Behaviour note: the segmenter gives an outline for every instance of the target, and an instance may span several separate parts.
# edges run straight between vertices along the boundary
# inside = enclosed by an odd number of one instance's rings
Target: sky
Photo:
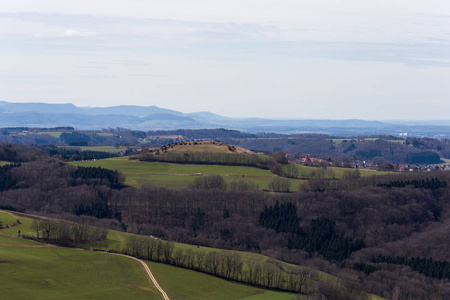
[[[152,105],[184,112],[208,111],[225,116],[300,119],[449,120],[450,104],[450,0],[379,0],[375,1],[343,0],[292,1],[244,0],[211,1],[189,0],[162,1],[146,0],[39,0],[0,1],[0,101],[18,102],[72,103],[78,106]]]

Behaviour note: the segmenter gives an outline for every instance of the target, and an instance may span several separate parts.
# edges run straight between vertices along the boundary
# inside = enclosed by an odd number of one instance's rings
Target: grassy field
[[[122,147],[106,146],[81,146],[83,147],[79,147],[84,151],[88,151],[87,150],[91,151],[95,151],[112,153],[116,154],[122,151],[125,151],[129,148],[125,147],[121,146]]]
[[[190,244],[174,243],[174,251],[181,249],[185,251],[190,250],[193,252],[203,252],[206,254],[213,251],[221,252],[225,251],[229,253],[236,253],[240,255],[243,261],[253,260],[259,262],[267,261],[269,257],[260,254],[247,252],[229,250],[207,247],[198,247]],[[86,246],[86,248],[92,248],[100,250],[105,250],[119,252],[125,247],[126,240],[132,234],[113,230],[109,230],[107,240],[93,245]],[[15,226],[10,228],[0,230],[0,233],[11,235],[17,235],[20,229],[22,235],[36,236],[36,232],[31,227],[32,221],[34,216],[26,214],[12,212],[8,214],[13,215],[15,219],[19,219],[21,224]],[[329,274],[319,271],[318,274],[319,278],[323,280],[336,280],[335,277],[329,275]],[[287,267],[293,265],[283,262],[279,262]],[[0,210],[0,213],[6,214],[8,212]]]
[[[127,147],[122,147],[124,146],[119,147],[109,146],[65,146],[63,147],[68,149],[72,148],[75,148],[80,149],[83,151],[93,151],[106,152],[116,154],[122,151],[125,151],[129,148]]]
[[[99,252],[83,251],[75,249],[55,247],[30,240],[7,236],[8,233],[16,234],[19,229],[31,235],[35,233],[30,229],[31,219],[21,215],[13,219],[19,218],[22,223],[13,228],[0,230],[0,280],[2,288],[2,295],[8,299],[21,299],[25,298],[42,299],[120,299],[127,297],[133,299],[160,299],[159,292],[147,281],[142,269],[137,262],[130,259]],[[272,291],[232,282],[218,278],[202,273],[158,263],[146,262],[149,266],[162,287],[172,299],[295,299],[295,294]],[[123,247],[125,239],[129,234],[115,231],[111,231],[108,237],[109,249]],[[192,246],[177,243],[176,247],[190,247],[198,249]],[[0,216],[5,217],[7,213],[0,210]],[[207,248],[200,248],[204,250],[222,250]]]
[[[96,135],[101,136],[118,136],[118,135],[110,133],[96,133]]]
[[[163,264],[146,261],[162,288],[166,291],[171,299],[245,299],[249,300],[290,299],[297,299],[295,294],[267,290],[258,288],[248,285],[235,283],[199,272]],[[8,234],[17,235],[18,229],[24,234],[35,236],[35,232],[30,228],[33,216],[0,210],[0,216],[4,217],[7,213],[15,219],[19,218],[22,223],[11,228],[0,230],[0,264],[3,259],[4,248],[13,247],[4,245],[16,245],[18,250],[27,245],[36,246],[49,246],[30,240],[7,236]],[[197,251],[202,251],[206,254],[212,251],[219,251],[239,254],[243,261],[253,260],[262,262],[268,260],[268,257],[260,254],[246,252],[234,251],[205,247],[198,247],[187,244],[175,243],[174,252],[178,249]],[[86,253],[109,256],[100,252],[88,252],[67,248],[61,248],[50,246],[54,249],[62,249],[69,252],[67,258],[63,255],[57,255],[60,259],[76,262],[80,265],[84,262],[92,264],[91,268],[80,266],[76,272],[87,272],[87,276],[92,276],[89,272],[98,265],[91,263],[94,258],[81,258]],[[125,240],[132,234],[118,231],[110,230],[107,241],[94,247],[96,249],[121,251],[125,245]],[[317,275],[320,280],[339,282],[338,278],[325,272],[317,271]],[[42,296],[42,299],[77,299],[77,297],[63,297]],[[155,288],[150,286],[151,293],[144,294],[150,299],[160,299],[154,296]],[[147,285],[140,283],[130,283],[126,287],[147,287]],[[62,292],[66,292],[71,283],[63,283]],[[384,299],[375,295],[369,295],[372,300]],[[137,271],[126,270],[136,277]],[[108,268],[108,277],[115,271]],[[293,266],[287,263],[279,262],[286,267]],[[133,265],[131,260],[131,268],[139,267],[137,264]],[[12,293],[8,299],[16,298]],[[100,297],[87,297],[102,299],[105,297]],[[39,285],[32,287],[39,290]],[[110,298],[104,299],[120,299],[115,297]],[[108,256],[103,261],[108,261]],[[135,299],[140,299],[138,294]],[[84,278],[81,274],[78,278]]]
[[[139,263],[128,258],[102,253],[67,248],[53,247],[42,247],[34,242],[15,238],[9,238],[27,242],[24,244],[12,243],[3,237],[0,240],[2,244],[6,241],[9,245],[0,245],[1,268],[0,277],[2,299],[134,299],[160,299],[160,294],[149,282]]]
[[[54,131],[56,132],[49,132],[51,131],[47,132],[46,131],[42,132],[38,132],[37,134],[44,135],[44,134],[49,135],[58,139],[59,139],[61,135],[64,132],[60,132]]]
[[[18,218],[9,213],[4,211],[0,211],[0,225],[4,227],[11,224],[15,223],[17,219]]]
[[[0,161],[0,166],[6,165],[11,163],[10,162],[4,161]]]
[[[373,170],[359,169],[360,175],[362,177],[377,175],[383,175],[396,173],[394,172],[381,171]],[[329,169],[333,170],[334,173],[337,178],[342,178],[344,172],[350,170],[350,171],[354,171],[354,169],[345,168],[331,167]]]
[[[138,187],[146,183],[150,183],[154,185],[168,188],[181,189],[188,187],[197,177],[208,175],[222,175],[228,183],[234,181],[245,179],[258,184],[260,189],[268,189],[268,185],[276,176],[268,170],[264,170],[252,167],[238,166],[206,165],[188,165],[157,162],[143,162],[136,160],[129,160],[128,157],[113,158],[94,161],[76,162],[70,164],[86,167],[101,167],[114,170],[120,170],[125,176],[127,185]],[[292,185],[292,190],[297,190],[299,184],[305,181],[298,179],[291,179]]]
[[[227,183],[234,181],[243,180],[251,181],[258,185],[260,190],[269,190],[269,184],[276,176],[268,170],[264,170],[252,167],[239,166],[205,165],[177,164],[160,162],[144,162],[136,160],[129,160],[127,156],[93,161],[75,162],[70,164],[86,167],[101,167],[113,170],[118,169],[125,175],[126,179],[125,184],[136,187],[140,187],[144,184],[149,183],[155,186],[173,189],[182,189],[188,187],[197,178],[201,176],[214,175],[222,175]],[[360,169],[360,176],[385,175],[393,172],[388,172]],[[336,178],[341,178],[346,171],[352,171],[352,169],[344,168],[330,167],[329,169],[333,171]],[[291,191],[297,191],[300,184],[304,183],[305,179],[289,179],[291,182]],[[300,165],[296,165],[300,174],[307,173],[318,168]]]
[[[219,278],[210,276],[203,273],[152,262],[146,262],[149,266],[161,287],[166,290],[170,299],[191,299],[206,300],[213,299],[217,300],[238,299],[244,299],[248,300],[253,299],[265,299],[282,300],[295,299],[295,294],[271,291],[262,289],[248,285],[238,284]]]

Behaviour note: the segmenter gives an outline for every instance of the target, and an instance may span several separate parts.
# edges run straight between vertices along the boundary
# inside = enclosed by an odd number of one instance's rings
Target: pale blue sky
[[[142,0],[88,1],[24,1],[0,1],[0,101],[21,102],[73,103],[78,106],[108,106],[124,104],[151,105],[187,112],[206,110],[226,116],[239,117],[359,119],[449,119],[450,103],[450,4],[441,0],[419,1],[415,0],[377,1],[341,1],[333,0],[311,1],[252,1],[146,1]]]

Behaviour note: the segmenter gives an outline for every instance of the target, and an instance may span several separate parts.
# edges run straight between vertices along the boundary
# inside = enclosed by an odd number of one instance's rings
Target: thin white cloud
[[[68,29],[60,36],[67,37],[87,37],[97,35],[97,33],[93,32],[84,32],[73,29]]]

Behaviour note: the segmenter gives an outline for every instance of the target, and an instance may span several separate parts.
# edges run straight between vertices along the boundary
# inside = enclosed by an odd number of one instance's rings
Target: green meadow
[[[248,285],[234,283],[230,281],[207,275],[203,273],[153,262],[146,262],[149,266],[161,287],[166,291],[170,299],[191,299],[206,300],[213,299],[217,300],[238,299],[251,300],[249,299],[261,300],[266,299],[281,300],[296,299],[297,295],[290,293],[285,293],[274,291],[266,290]]]
[[[107,240],[99,243],[81,246],[82,247],[88,249],[94,249],[118,252],[122,251],[126,244],[127,238],[133,234],[124,232],[112,230],[109,230]],[[234,253],[239,254],[243,261],[246,262],[252,260],[258,262],[266,262],[269,258],[267,256],[255,253],[221,249],[208,247],[200,247],[188,244],[178,243],[174,243],[174,251],[180,249],[185,251],[189,250],[193,252],[202,252],[206,254],[212,251]],[[17,236],[20,229],[22,235],[36,236],[36,232],[31,227],[34,216],[22,213],[13,212],[15,213],[8,213],[14,216],[14,219],[20,219],[20,224],[10,228],[0,230],[0,234]],[[321,280],[335,280],[335,277],[323,272],[318,271],[317,274]],[[287,268],[294,265],[282,262],[278,262]],[[8,212],[0,210],[0,215],[6,214]],[[67,221],[60,220],[60,221],[67,222]]]
[[[113,170],[119,170],[125,175],[126,179],[125,184],[130,186],[139,187],[147,183],[151,184],[155,186],[173,189],[184,189],[194,182],[195,178],[211,175],[222,175],[227,183],[234,181],[244,180],[257,184],[260,190],[268,190],[270,182],[277,177],[269,171],[253,167],[239,166],[208,165],[179,164],[160,162],[144,162],[136,160],[131,160],[126,157],[118,157],[93,161],[73,162],[72,165],[87,167],[101,167]],[[380,171],[359,169],[361,176],[384,175],[390,173]],[[327,168],[333,171],[336,178],[342,178],[345,172],[354,169],[331,167]],[[315,167],[296,165],[299,170],[300,177],[305,173],[307,174],[314,170],[319,170]],[[289,179],[291,182],[291,191],[298,190],[299,185],[304,183],[306,179]]]
[[[205,165],[178,164],[159,162],[144,162],[136,160],[129,160],[128,157],[120,157],[93,161],[75,162],[70,164],[86,167],[101,167],[114,170],[119,170],[125,175],[126,179],[125,184],[132,186],[139,187],[147,183],[157,186],[175,189],[182,189],[188,187],[197,178],[201,176],[214,175],[222,175],[227,182],[242,180],[247,180],[253,182],[258,185],[260,189],[268,189],[268,185],[276,176],[268,170],[264,170],[252,167],[239,166]],[[292,190],[296,190],[299,184],[305,181],[299,179],[291,179],[291,186]]]
[[[22,214],[13,215],[4,211],[0,211],[0,218],[20,219],[21,224],[13,228],[0,230],[0,280],[2,288],[2,296],[7,299],[123,299],[127,297],[131,299],[161,299],[159,292],[148,280],[142,268],[139,263],[131,259],[102,252],[85,251],[77,249],[58,247],[12,236],[7,234],[16,234],[19,229],[23,232],[33,236],[33,231],[30,227],[33,220]],[[163,264],[146,261],[160,285],[167,293],[170,299],[280,299],[296,299],[296,294],[267,290],[222,279],[199,272]],[[108,249],[121,249],[130,234],[116,231],[110,231],[107,244]],[[175,247],[192,248],[197,250],[194,246],[176,243]],[[222,250],[202,247],[201,251],[226,251]]]
[[[52,247],[41,247],[34,242],[15,238],[13,239],[29,242],[25,244],[11,243],[7,246],[0,244],[0,278],[2,299],[123,299],[127,298],[134,299],[160,299],[160,294],[148,280],[146,275],[138,262],[125,257],[96,252],[79,250],[70,248]],[[4,245],[3,236],[0,240]]]
[[[128,148],[129,147],[119,146],[121,147],[109,146],[65,146],[63,147],[68,149],[72,148],[75,148],[80,149],[83,151],[94,151],[105,152],[109,153],[116,154],[122,151],[126,151]]]
[[[55,132],[47,131],[41,131],[43,132],[39,132],[36,134],[45,135],[49,135],[55,138],[59,139],[61,135],[64,132],[53,131]]]
[[[138,263],[130,259],[101,252],[84,251],[71,248],[62,248],[16,237],[18,230],[27,235],[35,236],[35,232],[30,228],[34,216],[21,213],[0,211],[0,219],[12,216],[11,220],[19,219],[21,224],[15,226],[11,228],[0,230],[0,267],[4,266],[2,261],[8,261],[8,257],[16,262],[16,266],[8,266],[7,272],[13,272],[15,277],[11,278],[4,272],[0,272],[0,282],[6,283],[8,299],[18,299],[25,295],[21,293],[17,286],[26,281],[35,274],[39,274],[39,278],[43,278],[46,282],[35,281],[28,283],[33,294],[38,295],[32,299],[78,299],[82,298],[101,299],[120,299],[126,295],[131,295],[132,299],[160,299],[159,294],[154,286],[141,278],[139,274],[144,274]],[[199,272],[160,263],[145,261],[149,266],[158,282],[168,295],[170,299],[243,299],[250,300],[305,299],[301,295],[258,288],[250,285],[238,283],[222,279]],[[266,261],[270,258],[260,254],[205,247],[199,247],[187,244],[174,243],[174,252],[178,249],[204,252],[206,254],[212,251],[235,253],[239,254],[244,262],[251,260],[261,262]],[[92,248],[100,250],[120,251],[124,248],[126,239],[132,234],[118,231],[109,230],[107,241],[94,245],[85,245],[86,249]],[[321,271],[316,271],[317,278],[322,281],[339,282],[337,277]],[[73,291],[75,283],[84,286],[86,279],[86,291]],[[42,265],[48,263],[51,274],[44,273]],[[108,285],[111,280],[115,293],[110,293]],[[376,300],[384,298],[369,294],[370,298]],[[279,261],[282,266],[289,267],[294,265]],[[91,284],[98,279],[99,285]],[[46,293],[47,289],[51,289],[50,294]],[[19,271],[10,271],[19,267]],[[307,281],[306,285],[314,284]],[[65,271],[68,275],[62,276]],[[101,269],[98,273],[97,268]]]
[[[1,227],[5,227],[16,222],[17,218],[17,217],[5,211],[0,211],[0,225]]]

